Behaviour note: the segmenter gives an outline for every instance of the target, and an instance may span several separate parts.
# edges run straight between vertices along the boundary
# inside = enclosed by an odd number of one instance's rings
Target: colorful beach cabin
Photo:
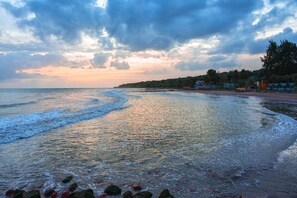
[[[268,85],[267,90],[272,91],[287,92],[294,92],[296,90],[296,86],[295,83],[268,83]]]
[[[224,88],[229,89],[234,89],[238,87],[238,84],[234,83],[224,83],[223,87],[224,85]]]
[[[197,80],[194,87],[196,89],[212,89],[216,87],[214,85],[206,84],[205,81],[201,80]]]

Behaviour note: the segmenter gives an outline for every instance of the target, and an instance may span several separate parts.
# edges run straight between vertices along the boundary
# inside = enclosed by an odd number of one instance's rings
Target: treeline
[[[264,79],[270,82],[278,83],[283,82],[293,82],[297,84],[297,48],[296,44],[288,41],[287,40],[281,41],[279,46],[275,41],[270,40],[266,50],[266,54],[262,57],[260,57],[263,64],[261,69],[252,71],[247,70],[243,69],[241,71],[235,70],[220,73],[213,69],[208,70],[207,74],[198,76],[181,78],[170,79],[155,81],[145,81],[141,82],[124,84],[119,86],[121,88],[183,88],[187,87],[189,88],[195,86],[196,81],[199,80],[205,82],[205,84],[214,85],[218,88],[222,87],[226,83],[233,83],[240,87],[255,87],[257,81],[260,81]]]
[[[131,83],[123,84],[118,87],[123,88],[190,88],[194,86],[197,80],[203,81],[207,84],[216,85],[219,87],[223,87],[224,83],[234,83],[239,85],[237,86],[244,86],[246,87],[251,86],[255,86],[256,82],[263,77],[265,71],[261,70],[257,70],[253,71],[245,70],[237,71],[239,70],[233,70],[228,72],[224,72],[220,73],[213,69],[208,70],[206,75],[195,76],[193,77],[187,76],[189,77],[171,79],[150,81],[144,81],[135,83]]]
[[[287,41],[289,40],[280,41],[280,42],[279,46],[275,41],[271,40],[266,50],[266,54],[262,57],[261,58],[262,63],[263,63],[262,67],[265,72],[265,78],[266,76],[268,82],[295,82],[297,85],[297,45],[294,43]]]
[[[150,81],[145,81],[134,83],[129,83],[120,85],[119,88],[176,88],[191,87],[195,85],[197,79],[199,79],[204,76],[189,77],[191,76],[183,78],[168,79],[164,80],[162,80],[156,81],[158,80]]]
[[[265,57],[261,57],[261,61],[263,62],[263,67],[265,70],[267,76],[269,77],[273,75],[282,76],[296,74],[297,72],[297,47],[295,43],[290,42],[286,40],[280,42],[279,46],[275,41],[271,40],[266,50],[266,55],[263,56]]]

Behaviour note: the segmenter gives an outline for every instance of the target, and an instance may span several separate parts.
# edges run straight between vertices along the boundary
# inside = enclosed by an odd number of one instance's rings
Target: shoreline
[[[183,90],[181,91],[186,91],[204,94],[221,95],[233,96],[237,96],[242,97],[242,96],[249,97],[257,97],[266,99],[270,101],[288,102],[295,103],[297,104],[297,93],[288,93],[270,92],[242,92],[219,90]]]
[[[262,105],[266,108],[272,111],[286,115],[296,120],[297,122],[297,93],[290,93],[268,92],[240,92],[230,91],[210,90],[185,90],[188,91],[204,94],[219,95],[227,96],[248,97],[253,97],[262,98],[263,100]]]
[[[264,107],[273,111],[279,113],[286,115],[296,120],[297,120],[297,94],[296,92],[292,93],[270,92],[258,92],[254,91],[244,92],[239,92],[228,90],[204,90],[182,89],[147,89],[146,87],[145,92],[153,92],[172,91],[176,91],[192,93],[204,94],[220,96],[228,96],[243,97],[247,98],[250,97],[254,97],[263,99],[263,101],[261,102]]]

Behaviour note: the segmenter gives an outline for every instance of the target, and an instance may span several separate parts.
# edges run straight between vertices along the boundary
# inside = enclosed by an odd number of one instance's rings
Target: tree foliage
[[[241,86],[247,87],[250,86],[254,86],[255,82],[261,79],[264,75],[262,70],[257,70],[253,71],[245,70],[244,69],[240,71],[236,70],[225,72],[220,73],[213,69],[209,69],[206,75],[202,75],[193,77],[178,78],[174,79],[170,79],[155,81],[148,81],[133,83],[123,84],[118,87],[125,88],[176,88],[193,87],[197,80],[201,80],[208,84],[215,85],[219,87],[223,87],[224,83],[235,83]]]
[[[207,72],[207,74],[205,80],[206,81],[211,84],[217,84],[219,80],[219,76],[216,70],[212,69],[209,69]]]
[[[280,45],[279,45],[274,41],[271,40],[266,50],[266,55],[263,56],[265,57],[261,57],[261,61],[263,62],[263,69],[265,69],[266,73],[267,76],[276,75],[282,76],[287,75],[289,75],[297,73],[297,48],[296,44],[288,41],[287,40],[281,41]]]

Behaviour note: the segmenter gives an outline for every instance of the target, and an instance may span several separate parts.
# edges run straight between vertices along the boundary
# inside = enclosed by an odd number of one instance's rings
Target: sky
[[[0,88],[83,87],[113,87],[125,83],[190,76],[204,75],[209,68],[222,72],[237,69],[246,69],[253,70],[261,68],[260,57],[264,55],[269,39],[278,42],[286,39],[297,44],[297,0],[155,0],[0,0]]]

